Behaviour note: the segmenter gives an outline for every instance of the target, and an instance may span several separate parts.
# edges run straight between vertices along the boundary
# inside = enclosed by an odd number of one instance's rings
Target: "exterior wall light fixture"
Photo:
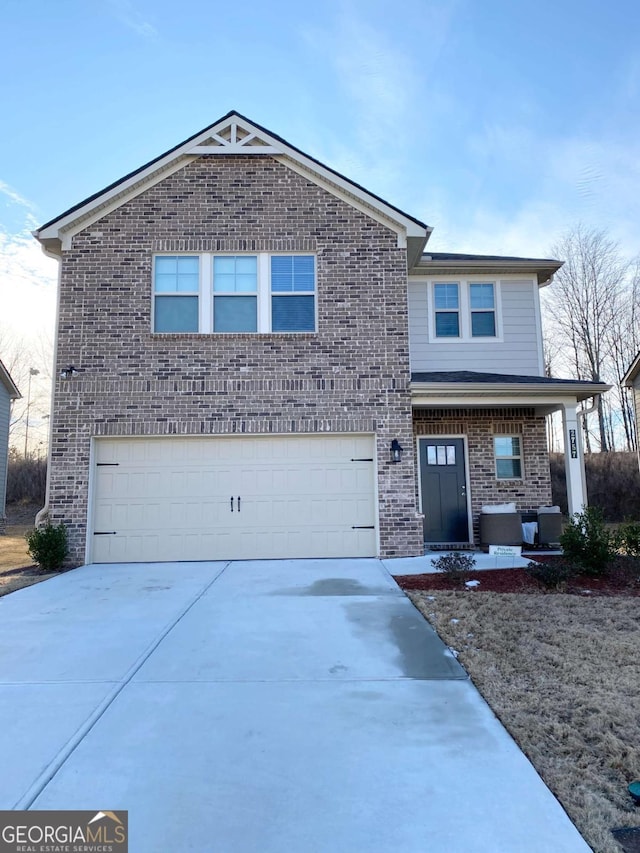
[[[391,463],[397,463],[401,462],[402,458],[403,449],[399,443],[398,439],[392,439],[390,450],[391,454]]]

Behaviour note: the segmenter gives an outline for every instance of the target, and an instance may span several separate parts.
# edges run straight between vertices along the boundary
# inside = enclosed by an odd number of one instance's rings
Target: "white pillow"
[[[559,514],[561,511],[559,506],[540,506],[537,511],[539,515],[544,514]]]
[[[482,514],[497,514],[516,513],[516,506],[515,502],[508,503],[482,506]]]

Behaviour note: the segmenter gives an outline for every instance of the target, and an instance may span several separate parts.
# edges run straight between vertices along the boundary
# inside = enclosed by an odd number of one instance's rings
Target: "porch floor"
[[[521,557],[515,556],[500,556],[490,555],[481,551],[468,550],[463,552],[475,559],[474,571],[483,570],[521,568],[525,567],[538,556],[543,553],[547,555],[561,555],[562,551],[544,551],[524,552]],[[434,566],[434,561],[445,554],[454,552],[450,550],[443,550],[439,552],[431,551],[423,556],[403,558],[387,559],[383,560],[384,565],[392,575],[411,575],[437,573],[438,571]]]

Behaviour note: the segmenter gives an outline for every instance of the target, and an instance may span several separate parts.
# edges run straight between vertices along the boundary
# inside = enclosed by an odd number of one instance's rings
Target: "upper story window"
[[[495,310],[495,296],[493,283],[469,283],[469,298],[471,317],[471,337],[495,337],[496,333]]]
[[[437,337],[460,337],[460,310],[459,287],[458,283],[435,283],[434,288],[435,330]]]
[[[199,256],[162,256],[156,258],[154,270],[154,313],[156,330],[168,332],[198,332],[199,272]]]
[[[454,282],[434,282],[431,291],[431,305],[430,314],[432,318],[430,336],[436,340],[456,342],[470,342],[482,339],[499,340],[498,285],[494,282],[458,281]]]
[[[258,284],[258,256],[215,256],[213,260],[213,332],[256,332],[258,328],[257,324]]]
[[[314,332],[316,328],[316,282],[315,257],[311,255],[271,255],[264,253],[249,255],[225,255],[205,253],[200,255],[156,256],[154,262],[154,300],[153,331],[158,332],[233,333]]]

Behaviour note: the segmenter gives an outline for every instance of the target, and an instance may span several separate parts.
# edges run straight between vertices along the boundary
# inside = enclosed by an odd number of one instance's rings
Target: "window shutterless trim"
[[[427,311],[428,339],[429,343],[446,346],[463,344],[490,345],[503,342],[502,295],[501,282],[494,277],[475,276],[471,278],[447,278],[427,279]],[[492,284],[494,291],[495,336],[472,335],[471,318],[472,310],[470,306],[470,284]],[[447,309],[435,309],[435,288],[436,284],[457,284],[459,289],[459,336],[437,336],[436,331],[436,313],[446,313]],[[473,313],[488,312],[492,309],[473,309]]]
[[[153,254],[151,292],[151,334],[232,335],[316,335],[318,330],[317,254],[310,252],[232,252],[195,253],[157,252]],[[157,257],[197,257],[199,261],[199,290],[191,294],[178,292],[174,295],[193,296],[198,299],[198,330],[182,332],[170,331],[164,332],[155,328],[156,319],[155,312],[155,266]],[[257,289],[255,296],[257,303],[257,331],[214,331],[214,300],[216,296],[253,296],[251,292],[242,292],[234,293],[221,291],[217,293],[213,290],[213,277],[214,261],[215,257],[257,257]],[[285,257],[309,257],[313,259],[314,290],[286,292],[271,291],[271,257]],[[314,329],[272,331],[272,296],[306,296],[314,301]]]
[[[506,435],[501,434],[493,436],[493,445],[494,465],[495,479],[501,481],[521,481],[525,479],[524,464],[523,439],[521,434],[515,435],[516,434]],[[496,445],[497,439],[503,439],[518,440],[518,446],[520,451],[519,455],[498,455]],[[503,477],[498,474],[498,461],[518,461],[520,464],[520,476]]]

